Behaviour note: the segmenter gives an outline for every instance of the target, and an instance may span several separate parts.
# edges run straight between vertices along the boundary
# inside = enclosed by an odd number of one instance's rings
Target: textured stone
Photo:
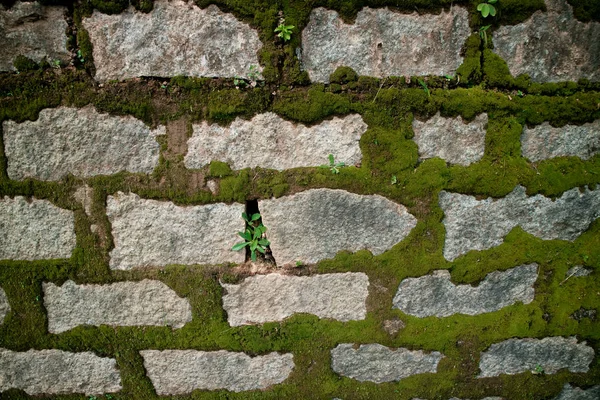
[[[179,0],[170,1],[156,0],[152,11],[148,13],[138,12],[131,6],[119,15],[108,15],[95,11],[90,18],[83,18],[83,24],[89,33],[93,48],[93,55],[96,68],[95,78],[101,81],[146,76],[170,77],[178,75],[216,77],[248,77],[251,64],[260,69],[257,54],[262,45],[256,31],[247,24],[239,21],[231,14],[223,13],[214,4],[202,10],[192,3]]]
[[[321,318],[331,318],[346,322],[352,320],[363,320],[366,316],[366,303],[369,283],[367,275],[363,273],[338,273],[309,276],[289,276],[277,274],[257,275],[247,278],[240,284],[222,284],[227,293],[223,298],[223,307],[228,315],[228,322],[232,326],[273,321],[280,321],[296,313],[308,313],[316,315]]]
[[[181,298],[170,288],[164,283],[147,279],[139,282],[121,282],[104,285],[79,285],[69,280],[61,286],[57,286],[52,283],[43,283],[44,303],[48,317],[48,329],[50,333],[60,333],[81,325],[140,326],[144,325],[169,326],[180,328],[192,320],[191,307],[188,300]]]
[[[107,215],[111,224],[114,248],[110,253],[110,269],[126,270],[136,267],[159,267],[171,264],[203,264],[240,263],[244,261],[245,256],[243,252],[232,251],[231,247],[240,240],[236,232],[243,230],[244,224],[241,215],[245,208],[242,204],[227,205],[220,203],[198,206],[177,206],[171,202],[141,199],[137,194],[119,192],[113,196],[107,196]]]
[[[416,225],[417,220],[403,206],[378,195],[359,195],[342,190],[322,189],[313,189],[301,193],[276,199],[259,201],[263,224],[268,228],[267,236],[271,242],[270,246],[278,265],[294,264],[297,260],[306,263],[315,263],[320,260],[334,257],[340,250],[357,251],[363,249],[369,250],[375,255],[379,255],[405,238]]]
[[[444,11],[438,15],[401,14],[385,8],[374,9],[366,7],[359,11],[353,24],[345,24],[335,11],[318,8],[312,10],[309,22],[302,33],[302,62],[312,81],[328,83],[330,74],[341,66],[352,67],[358,74],[378,77],[391,76],[437,75],[454,74],[462,62],[461,49],[470,33],[468,21],[468,12],[463,8],[454,6],[450,11]]]
[[[537,11],[525,22],[519,24],[501,26],[493,33],[494,51],[506,61],[512,75],[528,74],[534,82],[576,81],[581,78],[586,78],[593,81],[600,81],[600,22],[583,23],[576,20],[571,6],[564,0],[546,0],[547,12]]]
[[[6,9],[4,5],[0,5],[0,49],[0,71],[14,71],[13,61],[18,55],[23,55],[36,62],[44,60],[51,61],[58,60],[65,64],[70,61],[70,55],[67,49],[67,23],[64,17],[66,7],[45,7],[36,2],[23,2],[17,1],[10,9]]]
[[[310,127],[300,124],[294,124],[271,112],[255,115],[250,121],[237,118],[227,127],[205,123],[193,126],[194,132],[188,143],[188,152],[185,158],[185,165],[189,168],[200,168],[215,160],[226,162],[234,169],[261,167],[282,170],[299,167],[317,166],[327,164],[329,154],[335,155],[336,160],[351,165],[359,163],[362,157],[359,145],[360,138],[367,128],[360,115],[352,114],[341,118],[335,117]]]
[[[4,319],[10,310],[11,309],[6,294],[2,288],[0,288],[0,324],[4,323]]]
[[[501,244],[504,238],[514,227],[519,226],[528,233],[545,240],[556,239],[574,241],[600,214],[600,189],[592,190],[586,189],[582,192],[575,188],[565,192],[559,199],[553,200],[542,195],[528,196],[524,187],[518,185],[510,194],[503,198],[478,200],[472,196],[441,191],[439,195],[439,204],[445,214],[443,221],[446,231],[446,238],[444,248],[444,257],[451,261],[471,250],[485,250]]]
[[[289,353],[285,354],[272,353],[262,356],[251,357],[243,353],[239,353],[224,351],[205,352],[192,350],[145,350],[140,352],[144,360],[144,366],[151,380],[158,395],[162,396],[169,395],[187,394],[197,389],[210,390],[224,389],[236,392],[266,388],[284,381],[292,371],[294,367],[293,355]]]
[[[84,208],[86,215],[91,216],[92,212],[93,194],[93,188],[87,185],[83,185],[77,189],[74,193],[74,199],[81,203]]]
[[[430,275],[417,278],[407,278],[402,281],[393,300],[393,307],[398,309],[407,314],[416,316],[421,318],[430,316],[445,317],[456,314],[475,315],[495,311],[519,301],[527,305],[534,299],[534,290],[533,286],[537,278],[537,264],[520,266],[503,272],[496,271],[488,274],[478,286],[464,285],[456,285],[451,282],[449,270],[439,270]]]
[[[600,397],[600,385],[594,386],[586,390],[584,390],[578,387],[573,387],[567,383],[563,386],[563,390],[561,392],[554,400],[598,400]]]
[[[594,350],[584,342],[578,343],[575,337],[566,338],[560,337],[548,337],[540,340],[528,338],[522,339],[511,339],[492,345],[481,355],[479,367],[481,371],[480,378],[498,376],[502,374],[512,375],[528,371],[534,371],[537,366],[541,366],[546,374],[553,374],[565,368],[574,373],[586,373],[594,357]]]
[[[394,319],[384,320],[382,324],[384,330],[391,336],[393,336],[397,334],[400,330],[405,328],[406,324],[401,320],[398,318],[392,318]]]
[[[580,265],[571,268],[567,271],[566,276],[569,277],[580,277],[587,276],[591,274],[592,270],[587,269]]]
[[[70,258],[76,243],[76,238],[74,228],[74,216],[72,211],[59,208],[46,200],[30,199],[21,196],[17,196],[13,199],[6,196],[0,200],[0,259],[31,260],[62,258]]]
[[[122,389],[120,374],[116,367],[116,359],[99,357],[91,352],[74,353],[57,350],[30,350],[26,352],[16,352],[5,349],[0,349],[0,393],[9,389],[21,389],[30,395],[51,394],[83,393],[87,395],[95,395],[118,392]]]
[[[63,107],[41,110],[38,120],[19,123],[7,120],[3,124],[5,151],[8,161],[8,174],[11,179],[18,180],[28,178],[44,180],[59,180],[69,173],[81,177],[113,174],[122,171],[151,173],[158,164],[159,154],[159,145],[156,140],[155,136],[165,134],[164,125],[152,130],[141,121],[129,116],[114,116],[99,113],[91,106],[80,109]]]
[[[414,351],[403,348],[393,349],[377,344],[360,345],[357,350],[352,343],[344,343],[339,345],[331,351],[333,372],[361,381],[368,381],[379,383],[397,381],[412,375],[424,373],[435,373],[439,362],[444,356],[438,352],[432,352],[428,354],[420,350]]]
[[[486,125],[488,121],[488,114],[481,114],[469,123],[465,123],[460,116],[453,118],[443,118],[439,112],[425,123],[414,119],[412,125],[414,133],[414,141],[418,144],[420,158],[424,159],[438,157],[450,163],[466,166],[481,159],[484,155],[485,145]]]
[[[524,127],[521,139],[521,143],[522,155],[533,162],[560,156],[576,156],[586,160],[600,152],[600,120],[597,120],[592,123],[587,123],[580,126],[572,125],[568,125],[558,128],[553,127],[547,122],[530,129],[531,128]]]

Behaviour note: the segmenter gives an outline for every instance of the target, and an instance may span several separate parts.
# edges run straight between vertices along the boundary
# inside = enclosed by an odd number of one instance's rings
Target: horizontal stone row
[[[573,387],[567,382],[558,396],[553,398],[552,400],[597,400],[600,396],[600,385],[594,386],[588,389],[582,389],[578,387]],[[480,400],[508,400],[502,397],[495,397],[486,397]],[[454,397],[448,400],[462,400]],[[414,398],[411,400],[423,400],[425,399]],[[468,398],[463,400],[469,400]]]
[[[92,42],[96,73],[95,78],[100,81],[146,76],[170,77],[180,75],[192,76],[261,78],[258,54],[262,46],[257,30],[213,5],[203,9],[184,1],[155,0],[152,12],[139,12],[132,6],[118,15],[106,15],[97,10],[81,21]],[[403,14],[386,8],[373,9],[366,6],[359,11],[353,24],[346,24],[335,11],[322,8],[313,9],[308,23],[301,34],[302,44],[300,56],[303,67],[314,82],[328,82],[330,74],[341,66],[349,66],[362,75],[375,76],[454,75],[464,60],[462,48],[470,34],[468,9],[454,6],[438,15]],[[538,11],[521,24],[500,26],[493,34],[495,52],[506,60],[513,76],[527,73],[535,81],[576,81],[581,78],[600,80],[600,49],[595,45],[600,39],[600,22],[581,23],[574,18],[572,7],[564,0],[546,0],[547,11]],[[38,62],[45,58],[67,63],[65,7],[43,7],[37,4],[18,2],[8,10],[0,7],[0,45],[7,50],[0,57],[0,70],[13,70],[12,62],[17,55],[24,55]]]
[[[236,392],[266,388],[281,383],[287,379],[295,366],[292,354],[273,353],[254,357],[224,350],[207,352],[194,350],[141,350],[146,371],[158,395],[173,395],[186,394],[198,389],[205,390],[225,389]],[[120,374],[115,359],[99,357],[91,352],[74,353],[57,350],[30,350],[22,353],[0,348],[0,392],[14,388],[23,390],[30,395],[72,393],[83,393],[90,395],[116,392],[122,389]],[[576,338],[549,337],[542,339],[511,339],[492,345],[481,354],[479,379],[504,374],[512,375],[541,369],[547,374],[554,374],[563,368],[573,373],[586,373],[594,357],[594,350],[584,342],[578,343]],[[409,376],[426,373],[436,373],[439,363],[444,355],[436,351],[430,352],[400,348],[393,349],[377,344],[367,344],[356,346],[350,343],[342,343],[331,351],[331,363],[333,371],[340,375],[361,381],[380,383],[398,381]],[[559,398],[567,399],[578,393],[585,395],[597,393],[597,387],[586,391],[565,387]]]
[[[141,121],[134,118],[98,113],[94,107],[88,106],[80,109],[65,107],[41,110],[37,120],[21,122],[3,121],[5,151],[8,161],[8,177],[15,180],[30,178],[48,181],[60,180],[69,174],[84,178],[100,175],[109,175],[124,171],[135,173],[150,173],[158,166],[159,146],[156,137],[167,133],[163,125],[152,130]],[[362,157],[359,142],[368,127],[359,114],[351,114],[341,118],[337,117],[309,127],[287,121],[272,112],[255,115],[251,120],[236,119],[227,127],[205,122],[193,125],[193,134],[187,143],[187,152],[184,159],[186,167],[196,169],[204,167],[212,161],[226,162],[235,169],[262,167],[280,170],[328,164],[328,154],[334,155],[337,162],[353,165],[360,164]],[[480,160],[484,156],[487,114],[481,114],[467,124],[460,117],[446,118],[438,114],[426,121],[414,120],[412,126],[421,159],[439,157],[452,164],[467,166]],[[534,162],[561,156],[576,156],[587,160],[600,152],[600,120],[579,126],[569,125],[556,128],[544,123],[533,128],[524,127],[520,142],[523,156]]]

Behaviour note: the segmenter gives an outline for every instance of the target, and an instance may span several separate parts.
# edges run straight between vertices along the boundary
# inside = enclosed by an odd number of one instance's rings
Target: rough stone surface
[[[27,260],[62,258],[70,258],[76,243],[76,238],[74,228],[74,216],[72,211],[59,208],[46,200],[30,199],[17,195],[13,200],[6,195],[0,202],[0,259]]]
[[[0,5],[0,49],[0,71],[14,71],[13,60],[21,54],[36,62],[46,59],[49,61],[58,60],[65,64],[70,61],[70,55],[67,49],[67,37],[66,33],[67,25],[64,15],[66,11],[65,7],[45,7],[36,2],[22,2],[18,1],[10,9],[6,9],[4,5]]]
[[[394,319],[384,320],[382,324],[384,330],[391,336],[393,336],[397,334],[400,330],[405,328],[406,324],[401,320],[398,318],[392,318]]]
[[[243,353],[239,353],[224,351],[205,352],[192,350],[145,350],[140,352],[144,360],[144,365],[158,395],[162,396],[167,395],[187,394],[197,389],[210,390],[224,389],[236,392],[266,388],[285,381],[294,368],[293,354],[289,353],[285,354],[272,353],[262,356],[251,357]]]
[[[592,270],[584,268],[583,266],[579,265],[571,268],[567,271],[566,276],[567,277],[581,277],[590,275],[592,272]]]
[[[363,249],[369,250],[375,255],[381,254],[405,238],[416,225],[417,220],[403,206],[378,195],[359,195],[342,190],[322,189],[313,189],[293,195],[271,200],[258,201],[263,223],[268,229],[267,236],[271,242],[270,246],[278,265],[294,264],[297,260],[306,263],[315,263],[320,260],[334,257],[340,250],[357,251]]]
[[[328,82],[330,74],[341,66],[352,67],[358,74],[378,77],[391,76],[437,75],[454,74],[462,62],[461,49],[470,33],[467,10],[460,7],[452,7],[450,11],[444,11],[438,15],[401,14],[385,8],[374,9],[366,7],[359,11],[354,24],[345,24],[335,11],[318,8],[312,10],[309,23],[302,32],[302,41],[303,45],[302,58],[303,67],[309,74],[311,81]]]
[[[77,189],[74,193],[74,199],[81,203],[84,208],[86,215],[91,216],[92,212],[93,194],[93,188],[87,185],[83,185]]]
[[[527,304],[534,300],[534,291],[533,286],[537,278],[537,264],[520,266],[503,272],[496,271],[488,274],[478,286],[464,285],[456,285],[451,282],[449,270],[439,270],[430,275],[417,278],[407,278],[402,281],[393,300],[393,307],[398,309],[407,314],[416,316],[421,318],[430,316],[445,317],[456,314],[475,315],[495,311],[519,301]]]
[[[561,392],[554,400],[598,400],[600,397],[600,385],[594,386],[586,390],[584,390],[578,387],[573,387],[567,383],[563,386],[563,390]]]
[[[583,23],[576,20],[571,6],[564,0],[546,0],[547,12],[537,11],[525,22],[512,26],[506,25],[499,28],[493,33],[494,51],[506,61],[512,75],[528,74],[534,82],[576,81],[581,78],[586,78],[593,81],[600,81],[600,23],[596,22]]]
[[[576,156],[586,160],[600,152],[600,120],[597,120],[592,123],[587,123],[580,126],[572,125],[568,125],[558,128],[552,127],[547,121],[531,129],[524,127],[521,139],[521,143],[522,155],[533,162],[560,156]]]
[[[30,395],[51,394],[82,393],[86,395],[95,395],[118,392],[122,389],[120,374],[116,367],[116,359],[99,357],[91,352],[74,353],[57,350],[30,350],[26,352],[16,352],[5,349],[0,349],[0,392],[12,389],[21,389]]]
[[[163,326],[168,325],[179,329],[192,320],[191,307],[188,300],[181,298],[164,283],[147,279],[139,282],[121,282],[105,285],[79,285],[69,280],[61,286],[57,286],[52,283],[43,283],[44,297],[44,305],[47,311],[48,319],[48,332],[53,333],[60,333],[71,329],[79,325],[92,325],[133,326],[150,325]]]
[[[403,348],[393,349],[377,344],[360,345],[357,350],[352,343],[344,343],[339,345],[331,351],[333,372],[361,381],[368,381],[379,383],[397,381],[412,375],[424,373],[435,373],[439,362],[444,356],[438,352],[432,352],[428,354],[422,351],[413,351]]]
[[[360,115],[352,114],[341,118],[335,117],[310,127],[289,122],[271,112],[255,115],[250,121],[237,118],[227,127],[205,123],[193,126],[194,132],[188,143],[188,152],[185,158],[185,165],[189,168],[200,168],[214,160],[226,162],[234,169],[261,167],[281,170],[299,167],[317,166],[327,164],[329,154],[335,154],[336,162],[340,161],[350,165],[360,163],[362,156],[359,145],[360,136],[368,129]]]
[[[146,76],[170,77],[180,75],[188,76],[225,77],[248,77],[251,64],[260,69],[257,53],[262,45],[256,31],[247,24],[237,20],[232,14],[223,13],[214,4],[202,10],[192,3],[179,0],[170,1],[156,0],[152,11],[146,14],[135,10],[132,6],[118,15],[108,15],[95,11],[90,18],[83,19],[83,24],[89,33],[93,46],[93,55],[96,68],[95,78],[101,81]]]
[[[198,206],[177,206],[171,202],[141,199],[137,194],[119,192],[114,196],[107,196],[107,215],[111,224],[114,248],[110,253],[110,269],[126,270],[136,267],[158,267],[170,264],[204,264],[243,263],[245,256],[243,251],[234,252],[231,248],[239,239],[237,232],[243,230],[245,224],[240,215],[245,211],[244,205],[235,203],[231,205],[220,203]]]
[[[584,342],[578,343],[575,337],[566,338],[560,337],[548,337],[540,340],[528,338],[524,339],[510,339],[490,346],[486,351],[481,353],[481,357],[479,367],[481,371],[480,378],[498,376],[502,374],[512,375],[528,371],[534,371],[537,365],[541,366],[546,374],[553,374],[564,368],[574,373],[586,373],[594,357],[594,350]]]
[[[485,145],[486,125],[488,121],[488,114],[481,114],[469,123],[465,123],[460,116],[453,118],[443,118],[438,111],[435,116],[424,122],[414,119],[412,125],[414,133],[414,141],[418,144],[420,158],[424,159],[438,157],[450,163],[466,166],[481,159],[484,155]]]
[[[338,273],[310,276],[289,276],[277,274],[258,275],[247,278],[240,284],[222,284],[227,293],[223,298],[223,307],[228,315],[228,322],[232,326],[273,321],[280,321],[296,313],[308,313],[316,315],[321,318],[331,318],[346,322],[352,320],[363,320],[366,316],[366,303],[369,283],[367,275],[363,273]]]
[[[4,319],[10,310],[11,309],[6,294],[2,288],[0,288],[0,324],[2,324],[4,320]]]
[[[166,133],[164,125],[152,130],[141,121],[129,116],[114,116],[98,113],[92,106],[79,109],[64,107],[45,109],[40,112],[38,120],[19,123],[12,121],[5,121],[3,125],[5,152],[8,159],[8,174],[11,179],[35,178],[42,180],[59,180],[69,173],[79,177],[88,177],[96,175],[108,175],[123,171],[149,173],[158,165],[159,153],[159,145],[155,137]]]
[[[504,238],[514,227],[519,226],[528,233],[545,240],[556,239],[574,241],[600,214],[600,189],[590,190],[586,188],[583,193],[577,188],[571,189],[554,201],[542,195],[527,196],[525,187],[518,186],[510,194],[503,198],[478,200],[472,196],[441,191],[439,197],[439,204],[445,214],[443,221],[446,231],[446,238],[444,248],[444,257],[451,261],[471,250],[485,250],[501,244]]]

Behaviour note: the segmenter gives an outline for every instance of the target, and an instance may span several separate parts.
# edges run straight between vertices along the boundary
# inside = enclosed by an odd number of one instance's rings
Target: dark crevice
[[[257,261],[265,262],[276,266],[276,262],[271,251],[270,246],[266,246],[265,251],[265,255],[257,251]],[[250,216],[257,213],[260,214],[257,198],[252,200],[246,200],[246,207],[245,211],[248,216]],[[251,260],[251,252],[249,247],[246,247],[245,261],[247,262]],[[262,217],[254,222],[258,227],[262,222]],[[268,238],[268,226],[267,231],[264,237]]]

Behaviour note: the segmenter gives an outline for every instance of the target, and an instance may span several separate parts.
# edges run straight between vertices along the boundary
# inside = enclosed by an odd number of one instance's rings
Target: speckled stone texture
[[[5,121],[3,125],[5,152],[8,159],[8,174],[11,179],[19,180],[29,178],[44,180],[59,180],[69,174],[79,177],[86,177],[115,174],[121,171],[151,173],[158,164],[160,148],[155,136],[165,134],[165,127],[161,126],[152,130],[141,121],[129,116],[114,116],[99,113],[91,106],[79,109],[64,107],[45,109],[40,112],[38,120],[19,123],[12,121]]]
[[[531,128],[524,127],[521,137],[521,143],[522,155],[531,161],[535,162],[559,156],[575,156],[585,160],[589,159],[600,152],[600,120],[597,120],[592,123],[587,123],[580,126],[572,125],[568,125],[558,128],[553,127],[547,122],[530,129]]]
[[[332,364],[333,371],[340,375],[355,379],[363,382],[368,381],[378,383],[397,381],[412,375],[427,373],[435,373],[440,360],[445,356],[438,352],[425,353],[419,350],[410,350],[403,348],[393,349],[377,344],[369,344],[361,345],[356,349],[352,343],[344,343],[331,350]]]
[[[436,270],[433,274],[417,278],[407,278],[402,281],[393,300],[393,307],[407,314],[422,318],[430,316],[445,317],[456,314],[474,315],[496,311],[520,301],[524,304],[529,304],[534,298],[535,291],[533,286],[537,278],[537,264],[530,264],[521,266],[501,272],[497,271],[488,274],[483,281],[476,286],[466,285],[456,285],[451,282],[449,270]]]
[[[41,5],[37,2],[22,2],[18,1],[8,10],[5,5],[0,5],[0,54],[0,71],[14,71],[13,60],[21,54],[36,62],[40,62],[45,59],[50,62],[56,60],[64,64],[70,62],[70,55],[67,49],[67,37],[66,33],[67,23],[64,17],[66,7],[53,6],[49,7]]]
[[[83,19],[83,25],[89,33],[93,48],[93,54],[96,71],[95,78],[100,81],[116,79],[120,80],[143,76],[171,77],[179,75],[199,77],[248,77],[251,64],[260,69],[257,53],[262,46],[256,31],[230,14],[221,11],[214,4],[202,10],[192,3],[179,0],[155,0],[153,10],[149,13],[143,13],[135,10],[133,6],[118,15],[107,15],[95,10],[91,17]]]
[[[592,387],[586,390],[582,389],[578,387],[574,387],[567,383],[563,387],[562,392],[555,398],[552,400],[596,400],[600,399],[600,386],[598,385]]]
[[[470,33],[467,9],[455,6],[438,15],[432,14],[403,14],[384,8],[374,9],[366,7],[359,11],[353,24],[344,23],[336,11],[317,8],[312,10],[309,22],[302,33],[302,64],[313,82],[328,82],[330,74],[341,66],[352,67],[358,74],[377,77],[392,76],[437,75],[454,74],[462,62],[461,49]]]
[[[583,266],[579,265],[571,268],[567,271],[566,276],[567,277],[581,277],[590,275],[592,272],[592,270],[584,268]]]
[[[97,395],[117,392],[122,389],[120,375],[117,369],[115,359],[99,357],[91,352],[74,353],[57,350],[30,350],[26,352],[16,352],[5,349],[0,349],[0,393],[9,389],[20,389],[30,395],[53,394],[83,393],[87,395]]]
[[[527,20],[520,24],[502,26],[493,32],[494,51],[506,61],[512,75],[528,74],[534,82],[576,81],[582,77],[596,82],[600,79],[600,22],[581,23],[574,17],[572,7],[564,0],[546,0],[547,12],[537,11]]]
[[[480,114],[471,122],[467,123],[459,116],[455,118],[443,118],[438,111],[435,116],[424,122],[414,119],[412,125],[414,133],[414,140],[417,144],[419,149],[419,157],[423,159],[438,157],[450,163],[466,166],[478,161],[483,157],[485,148],[486,127],[488,120],[487,114]]]
[[[553,374],[565,368],[574,373],[586,373],[594,357],[594,350],[584,342],[578,343],[575,337],[566,338],[560,337],[548,337],[543,339],[511,339],[492,345],[485,351],[481,355],[479,367],[481,371],[479,378],[498,376],[502,374],[512,375],[528,371],[534,371],[537,366],[541,366],[546,374]]]
[[[502,244],[505,236],[515,227],[519,226],[528,233],[545,240],[557,239],[573,241],[588,228],[591,223],[600,216],[600,189],[592,190],[586,189],[582,192],[577,188],[564,192],[562,196],[554,200],[541,195],[527,196],[525,187],[517,186],[510,194],[503,198],[478,200],[473,196],[441,191],[439,195],[439,204],[445,215],[443,221],[446,231],[446,237],[443,254],[446,259],[451,261],[471,250],[485,250]]]
[[[232,246],[240,240],[236,232],[244,230],[244,222],[241,216],[245,209],[244,205],[235,203],[230,205],[220,203],[198,206],[177,206],[171,202],[142,199],[134,193],[126,194],[120,192],[107,198],[107,215],[111,224],[114,247],[110,254],[110,269],[125,270],[137,267],[161,267],[170,264],[204,264],[241,263],[246,259],[243,251],[231,251]]]
[[[261,356],[251,357],[243,353],[239,353],[224,351],[205,352],[192,350],[145,350],[140,352],[144,360],[144,366],[157,394],[161,396],[187,394],[197,389],[206,390],[213,390],[224,389],[235,392],[263,389],[282,382],[287,379],[294,367],[293,355],[289,353],[285,354],[273,353]]]
[[[336,117],[309,127],[301,124],[294,124],[271,112],[255,115],[250,121],[237,118],[227,127],[206,123],[193,125],[193,135],[188,141],[188,152],[184,159],[187,168],[200,168],[215,160],[226,162],[234,169],[261,167],[279,170],[328,164],[328,154],[334,154],[337,162],[344,162],[347,166],[360,163],[362,156],[359,145],[360,136],[367,130],[367,125],[357,113],[340,118]]]
[[[76,238],[74,228],[74,215],[72,211],[59,208],[46,200],[32,199],[27,199],[21,196],[17,196],[12,199],[7,196],[0,200],[0,259],[27,260],[53,259],[60,258],[70,258],[76,243]]]
[[[142,326],[147,325],[181,327],[192,320],[191,307],[188,300],[180,297],[164,283],[147,279],[139,282],[120,282],[104,285],[78,285],[70,280],[59,286],[52,283],[43,283],[44,303],[48,317],[48,332],[53,333],[61,333],[80,325]]]
[[[315,263],[320,260],[334,257],[340,250],[355,251],[366,249],[377,255],[382,253],[404,239],[416,225],[417,219],[409,213],[404,206],[393,202],[379,195],[359,195],[342,190],[322,189],[314,189],[277,199],[258,201],[263,223],[268,229],[267,236],[271,242],[270,246],[278,265],[291,265],[298,261],[306,263]]]
[[[11,309],[6,294],[2,288],[0,288],[0,324],[4,323],[4,319],[10,310]]]
[[[233,326],[274,321],[280,321],[296,313],[307,313],[316,315],[321,318],[330,318],[342,321],[361,320],[366,317],[366,301],[368,294],[369,279],[365,273],[337,273],[309,276],[289,276],[277,274],[258,275],[247,278],[239,284],[222,284],[227,294],[223,296],[223,308],[227,312],[229,325]]]

